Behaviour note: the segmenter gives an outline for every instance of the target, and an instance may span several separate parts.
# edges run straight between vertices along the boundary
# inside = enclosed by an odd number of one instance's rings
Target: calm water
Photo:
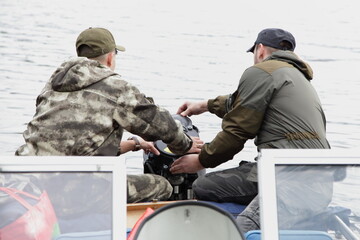
[[[35,112],[35,99],[56,67],[66,60],[75,55],[74,44],[79,32],[91,26],[106,27],[113,32],[118,43],[126,47],[128,51],[118,56],[117,72],[149,96],[154,97],[157,103],[174,113],[185,100],[201,100],[233,92],[243,71],[252,64],[252,54],[245,52],[254,41],[258,32],[266,27],[280,27],[291,31],[297,39],[297,54],[312,66],[315,74],[313,84],[318,91],[327,117],[328,139],[333,148],[357,148],[360,140],[360,111],[358,105],[360,101],[360,74],[359,70],[360,58],[360,16],[355,6],[357,0],[341,1],[303,1],[295,4],[288,1],[268,1],[260,2],[233,0],[212,1],[196,0],[169,1],[165,0],[128,0],[124,1],[102,0],[71,1],[67,0],[1,0],[0,17],[0,77],[1,81],[0,94],[0,155],[11,155],[23,142],[22,133]],[[210,141],[220,129],[221,120],[210,114],[192,117],[193,122],[201,131],[200,136],[206,141]],[[239,160],[253,158],[256,152],[253,142],[249,140],[243,152],[237,155],[236,160],[223,164],[220,168],[236,165]],[[127,161],[129,172],[142,172],[142,160],[141,152],[127,154]]]

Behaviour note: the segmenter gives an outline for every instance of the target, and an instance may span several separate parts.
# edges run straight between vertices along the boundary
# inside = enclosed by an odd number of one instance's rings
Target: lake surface
[[[312,1],[306,0],[298,3],[286,1],[266,1],[262,2],[231,0],[214,1],[196,0],[171,1],[163,0],[129,0],[125,1],[105,0],[70,1],[66,0],[1,0],[0,17],[0,155],[13,155],[16,149],[23,144],[22,133],[35,112],[35,100],[53,71],[63,62],[75,55],[75,41],[79,33],[90,26],[107,28],[112,31],[118,43],[126,47],[126,52],[118,55],[116,71],[147,95],[154,97],[157,104],[175,113],[177,109],[185,100],[198,101],[233,92],[236,88],[242,72],[253,63],[253,55],[245,52],[254,42],[259,31],[268,27],[281,27],[293,33],[297,41],[296,53],[311,65],[314,71],[314,78],[312,82],[319,94],[327,117],[327,136],[332,148],[357,149],[360,141],[360,112],[358,104],[360,100],[360,33],[360,16],[356,7],[356,0],[342,1]],[[206,141],[211,141],[220,129],[221,120],[213,115],[208,113],[190,118],[200,130],[200,136]],[[242,159],[250,160],[257,154],[253,142],[249,141],[243,151],[236,156],[235,160],[223,164],[219,168],[234,166]],[[138,173],[142,171],[142,156],[140,152],[127,154],[127,163],[129,172]]]

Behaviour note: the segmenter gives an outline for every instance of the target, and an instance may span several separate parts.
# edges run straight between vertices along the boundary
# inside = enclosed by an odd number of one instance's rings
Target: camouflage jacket
[[[116,74],[107,67],[95,61],[84,58],[75,58],[62,64],[52,75],[36,101],[36,112],[33,118],[27,126],[27,130],[23,134],[26,143],[16,151],[15,155],[93,155],[114,156],[120,153],[118,148],[124,129],[149,141],[161,140],[167,143],[172,151],[179,154],[185,153],[191,147],[192,141],[184,132],[180,122],[174,120],[168,111],[157,106],[134,86],[121,79],[120,75]]]
[[[214,167],[233,158],[233,156],[243,149],[245,142],[249,139],[256,138],[255,143],[259,149],[268,148],[331,148],[326,138],[326,121],[320,100],[310,81],[313,76],[312,68],[290,51],[277,51],[263,61],[245,70],[241,78],[237,90],[232,94],[208,100],[208,110],[222,118],[222,129],[211,143],[204,145],[199,157],[201,164],[205,167]]]

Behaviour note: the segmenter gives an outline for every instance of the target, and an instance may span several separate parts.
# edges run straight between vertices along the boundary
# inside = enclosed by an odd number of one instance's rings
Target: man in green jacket
[[[254,53],[254,65],[245,70],[241,78],[237,89],[233,94],[222,96],[202,102],[186,102],[179,108],[178,113],[184,116],[190,116],[208,111],[222,118],[222,129],[212,141],[204,145],[199,155],[195,154],[184,156],[175,161],[171,168],[172,173],[196,172],[204,168],[213,168],[233,158],[233,156],[242,150],[246,141],[253,138],[259,151],[264,148],[288,148],[292,149],[305,148],[331,148],[326,138],[326,119],[318,96],[310,81],[313,77],[312,69],[293,52],[296,46],[295,39],[292,34],[284,30],[275,28],[261,30],[254,44],[248,51]],[[247,163],[242,162],[239,167],[218,172],[213,172],[197,179],[193,185],[194,194],[198,199],[222,202],[235,202],[246,205],[251,203],[248,207],[238,218],[239,227],[244,231],[260,228],[257,192],[257,174],[256,163],[251,162]]]

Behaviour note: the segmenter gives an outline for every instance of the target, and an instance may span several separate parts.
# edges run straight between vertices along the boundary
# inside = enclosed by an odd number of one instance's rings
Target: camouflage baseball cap
[[[119,45],[116,45],[115,40],[113,36],[109,30],[102,28],[93,28],[89,27],[91,28],[85,30],[81,32],[76,41],[76,49],[78,56],[92,58],[108,53],[116,49],[120,51],[125,51],[125,48]],[[85,45],[88,47],[88,51],[80,53],[80,46]]]

